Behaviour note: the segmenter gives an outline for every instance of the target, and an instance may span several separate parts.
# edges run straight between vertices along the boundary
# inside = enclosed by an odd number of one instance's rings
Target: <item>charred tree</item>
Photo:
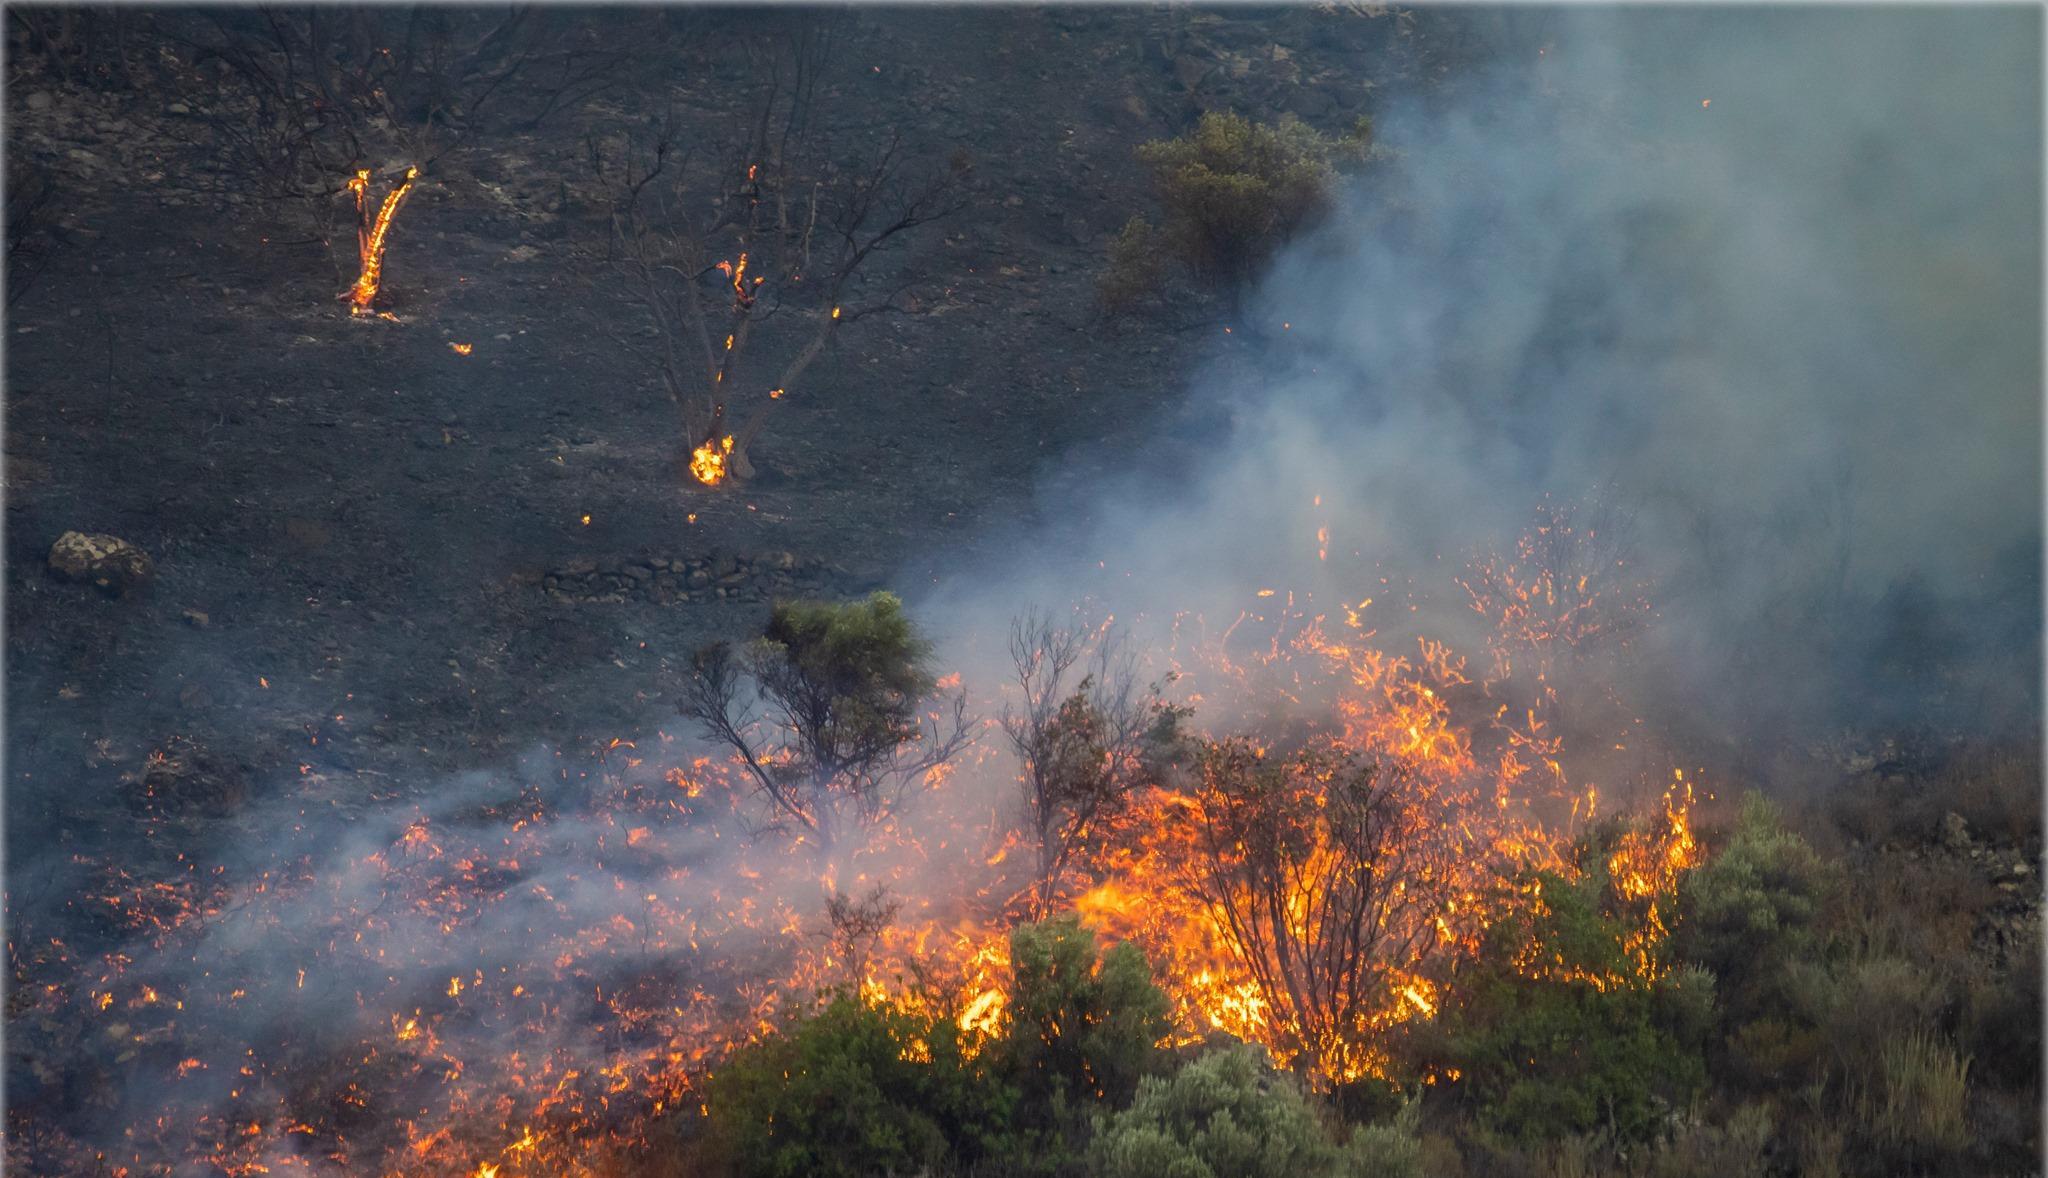
[[[750,450],[774,410],[823,353],[841,328],[872,315],[895,311],[904,286],[873,296],[862,280],[869,263],[908,234],[961,208],[959,167],[912,174],[901,135],[893,132],[863,160],[848,165],[833,157],[817,121],[820,81],[831,60],[831,24],[809,18],[749,47],[759,88],[722,160],[684,149],[680,130],[672,115],[621,148],[591,140],[591,166],[611,195],[613,208],[602,260],[643,312],[642,332],[613,330],[614,338],[652,369],[676,410],[690,474],[706,485],[754,476]],[[781,362],[750,363],[765,335]]]

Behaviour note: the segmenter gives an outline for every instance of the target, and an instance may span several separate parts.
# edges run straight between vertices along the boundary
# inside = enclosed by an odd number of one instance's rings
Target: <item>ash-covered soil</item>
[[[1108,239],[1146,201],[1132,146],[1183,131],[1203,109],[1291,112],[1337,127],[1370,110],[1376,88],[1436,70],[1415,19],[1297,10],[857,10],[838,48],[825,106],[851,126],[900,128],[912,153],[970,162],[964,210],[918,234],[886,263],[910,283],[909,310],[847,329],[757,445],[758,481],[708,490],[677,478],[675,414],[652,374],[595,328],[632,307],[578,249],[602,234],[601,211],[578,196],[586,134],[648,99],[617,91],[534,132],[482,136],[436,165],[393,229],[385,301],[403,322],[352,321],[336,298],[355,270],[344,197],[325,241],[304,209],[258,199],[211,136],[197,73],[182,91],[175,46],[148,84],[102,87],[31,72],[9,80],[9,153],[47,168],[62,207],[45,267],[8,313],[9,842],[17,852],[72,838],[81,812],[108,805],[117,773],[175,736],[245,764],[258,783],[307,758],[468,765],[541,742],[595,743],[665,718],[664,673],[698,641],[748,629],[767,595],[915,583],[934,554],[972,538],[978,521],[1029,510],[1032,479],[1080,442],[1141,433],[1216,333],[1153,321],[1105,321],[1093,288]],[[154,558],[154,585],[124,600],[51,577],[45,559],[68,530],[120,535]],[[708,38],[670,70],[687,133],[718,133],[717,90],[738,68]],[[738,562],[792,566],[733,580]]]

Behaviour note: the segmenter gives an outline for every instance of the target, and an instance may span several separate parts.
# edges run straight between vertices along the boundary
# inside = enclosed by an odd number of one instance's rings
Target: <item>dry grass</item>
[[[1875,1090],[1866,1089],[1859,1112],[1870,1136],[1889,1145],[1950,1153],[1959,1152],[1971,1143],[1967,1120],[1970,1060],[1932,1032],[1918,1029],[1887,1041],[1881,1053],[1881,1068]]]

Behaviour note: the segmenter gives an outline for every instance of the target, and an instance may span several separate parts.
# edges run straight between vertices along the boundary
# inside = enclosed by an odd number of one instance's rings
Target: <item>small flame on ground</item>
[[[733,436],[728,435],[715,441],[708,440],[693,450],[690,463],[691,474],[704,485],[715,486],[724,480],[728,473],[728,459],[734,448],[735,440]]]

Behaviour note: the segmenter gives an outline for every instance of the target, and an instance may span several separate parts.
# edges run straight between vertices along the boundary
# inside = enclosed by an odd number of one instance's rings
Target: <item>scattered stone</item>
[[[186,104],[182,102],[171,102],[166,108],[167,113],[174,115],[187,115],[191,113],[190,107]]]
[[[37,91],[28,95],[25,101],[25,105],[28,110],[38,112],[47,110],[53,105],[54,99],[48,91]]]
[[[207,628],[210,624],[210,614],[197,609],[188,608],[182,611],[182,616],[186,622],[198,628]]]
[[[1958,852],[1967,851],[1972,845],[1966,821],[1957,813],[1952,811],[1946,813],[1940,821],[1939,832],[1940,843],[1945,849]]]
[[[71,531],[63,534],[52,547],[48,559],[49,567],[60,576],[75,582],[89,582],[110,593],[120,595],[128,593],[147,583],[154,574],[153,561],[138,547],[115,536]]]

